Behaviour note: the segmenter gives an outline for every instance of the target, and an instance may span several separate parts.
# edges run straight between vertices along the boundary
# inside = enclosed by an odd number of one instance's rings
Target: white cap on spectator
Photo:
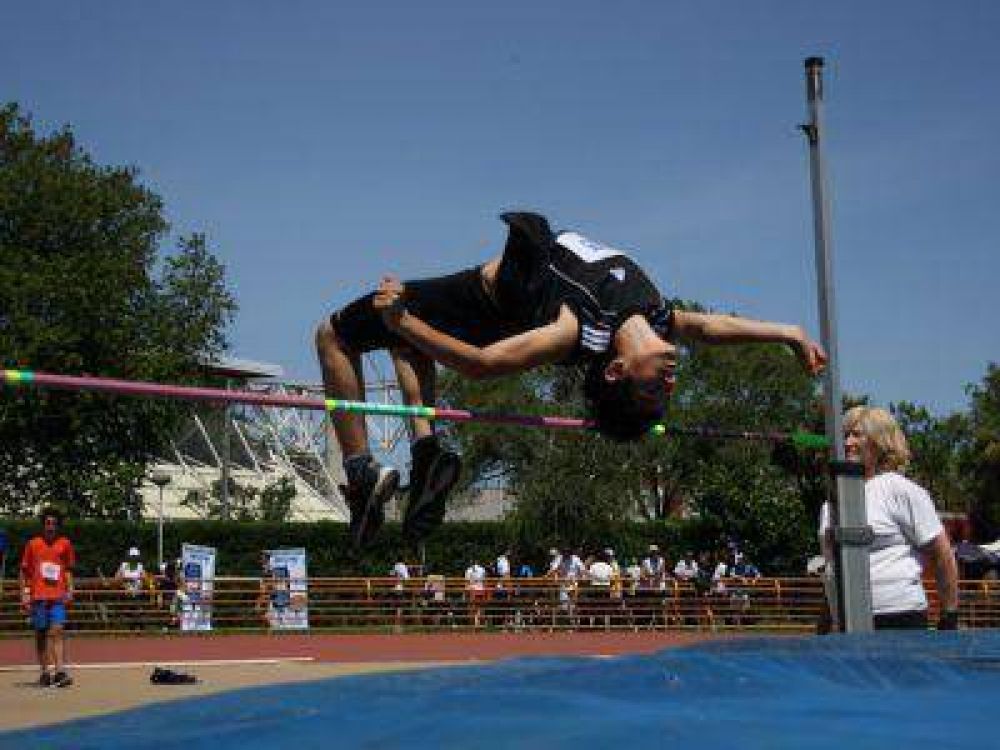
[[[615,555],[614,550],[611,548],[605,548],[603,553],[610,557],[614,557]]]
[[[559,552],[556,548],[552,548],[549,550],[549,554],[552,558],[553,557],[559,556]]]
[[[660,550],[659,549],[658,545],[654,544],[650,544],[648,550],[651,552],[657,552]]]
[[[128,551],[128,556],[131,557],[138,557],[140,556],[140,552],[138,548],[136,547],[131,547]]]

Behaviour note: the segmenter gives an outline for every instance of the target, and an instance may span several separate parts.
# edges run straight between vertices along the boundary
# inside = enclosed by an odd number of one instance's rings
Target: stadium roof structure
[[[280,365],[244,359],[227,357],[214,360],[203,360],[202,364],[210,374],[228,378],[242,380],[272,378],[283,378],[284,370]]]
[[[219,491],[219,479],[228,475],[241,486],[260,490],[285,477],[293,480],[297,489],[291,512],[292,520],[347,520],[349,513],[340,488],[343,481],[340,452],[330,434],[327,414],[297,409],[234,404],[224,408],[192,409],[190,420],[170,440],[170,451],[159,460],[157,470],[173,477],[164,494],[167,518],[204,517],[207,501]],[[323,395],[322,385],[288,379],[280,365],[231,356],[201,361],[207,375],[225,378],[242,389],[277,395]],[[366,418],[374,450],[384,457],[406,443],[406,424],[396,417],[370,415]],[[399,388],[378,357],[363,356],[368,400],[394,404],[400,400]],[[151,483],[142,489],[147,515],[157,513],[159,497]],[[192,496],[204,498],[204,508],[192,507],[188,501]],[[222,503],[229,506],[228,491]]]

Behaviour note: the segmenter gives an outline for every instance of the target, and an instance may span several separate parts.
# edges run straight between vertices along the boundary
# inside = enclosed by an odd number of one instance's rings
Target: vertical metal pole
[[[158,519],[158,544],[157,573],[162,572],[163,560],[163,531],[164,515],[163,492],[163,485],[158,485],[159,500]]]
[[[163,491],[165,486],[172,482],[170,474],[158,471],[150,477],[150,481],[158,487],[158,503],[157,530],[158,574],[162,569],[163,557],[164,504]]]
[[[842,400],[839,370],[839,359],[831,252],[829,199],[827,194],[823,156],[821,151],[823,87],[822,76],[823,58],[811,57],[805,60],[806,88],[809,119],[802,127],[809,145],[819,312],[822,342],[828,357],[825,380],[826,433],[833,450],[833,465],[836,476],[835,539],[837,554],[838,615],[842,632],[871,631],[871,600],[867,524],[862,481],[855,471],[844,467],[844,444],[842,428]]]
[[[842,401],[839,372],[839,354],[835,325],[836,313],[832,274],[829,200],[826,189],[824,162],[820,146],[821,128],[821,113],[823,97],[822,80],[823,58],[811,57],[805,61],[809,122],[802,126],[809,143],[811,181],[813,205],[815,253],[817,275],[819,314],[822,342],[828,357],[825,380],[826,432],[833,450],[833,459],[839,461],[844,459],[844,444],[842,430]]]
[[[227,522],[230,518],[230,492],[229,494],[231,452],[229,423],[231,416],[231,405],[227,402],[223,407],[221,458],[221,519]],[[226,379],[226,390],[231,389],[232,385],[231,379]]]

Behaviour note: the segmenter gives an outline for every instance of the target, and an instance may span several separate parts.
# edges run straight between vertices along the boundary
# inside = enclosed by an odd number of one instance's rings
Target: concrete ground
[[[39,687],[31,636],[0,639],[0,731],[33,727],[130,709],[155,703],[257,686],[324,679],[338,676],[425,668],[434,666],[479,664],[507,658],[538,656],[607,656],[653,652],[718,637],[705,634],[645,631],[640,633],[622,632],[428,633],[343,635],[331,634],[226,634],[98,637],[70,636],[66,645],[74,685],[63,689]],[[156,685],[148,680],[155,665],[195,674],[200,681],[193,685]]]
[[[415,669],[442,665],[434,662],[352,663],[339,664],[311,661],[275,661],[265,663],[200,664],[166,665],[179,671],[196,674],[200,682],[192,685],[160,685],[149,682],[152,666],[142,665],[86,666],[73,668],[74,685],[67,688],[42,688],[37,685],[38,670],[4,668],[0,673],[0,730],[22,729],[121,711],[151,704],[217,693],[241,688],[317,680],[346,675]]]

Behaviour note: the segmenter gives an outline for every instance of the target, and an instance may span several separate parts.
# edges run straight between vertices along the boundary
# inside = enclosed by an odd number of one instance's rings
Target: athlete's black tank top
[[[575,232],[567,231],[553,232],[545,218],[532,212],[504,213],[501,218],[509,225],[510,233],[498,276],[497,295],[500,308],[513,317],[524,331],[556,320],[561,305],[566,304],[579,320],[580,334],[572,361],[585,360],[608,351],[617,328],[629,317],[637,313],[645,316],[661,335],[669,334],[671,310],[657,289],[637,264],[621,251],[593,241]]]

